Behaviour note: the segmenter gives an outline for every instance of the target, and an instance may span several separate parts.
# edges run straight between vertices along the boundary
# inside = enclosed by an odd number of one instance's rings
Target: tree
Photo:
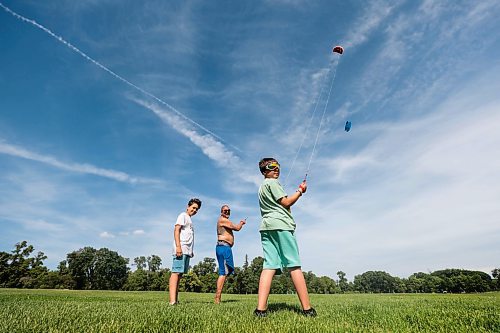
[[[171,273],[170,269],[166,268],[165,269],[161,269],[157,272],[154,273],[150,282],[150,290],[160,291],[164,291],[168,289],[169,280]]]
[[[76,289],[107,289],[118,290],[126,283],[128,268],[127,269],[128,259],[121,257],[117,252],[104,248],[96,250],[91,247],[85,247],[85,248],[72,252],[67,255],[68,269],[76,284]]]
[[[215,273],[217,265],[214,258],[205,257],[204,259],[197,264],[192,268],[193,272],[197,274],[198,276],[202,276],[210,274]]]
[[[242,280],[243,275],[243,271],[240,267],[235,267],[234,273],[228,276],[227,276],[224,287],[226,291],[225,292],[229,294],[241,294],[242,286],[241,282]]]
[[[245,260],[242,268],[245,269],[247,269],[249,265],[248,259],[248,255],[246,253],[245,258]]]
[[[333,279],[327,276],[323,276],[319,277],[319,282],[318,293],[325,294],[331,294],[336,293],[340,291],[340,289],[337,285]]]
[[[94,289],[95,279],[95,253],[98,251],[91,247],[84,247],[84,248],[67,254],[67,258],[68,268],[70,274],[76,283],[75,289]]]
[[[9,265],[10,258],[10,254],[6,252],[1,251],[0,254],[0,287],[6,287],[9,279],[9,271],[10,263]]]
[[[337,285],[334,280],[329,277],[325,276],[319,277],[313,273],[309,271],[310,272],[304,273],[304,277],[306,281],[307,286],[310,293],[323,294],[330,294],[338,292]]]
[[[497,289],[495,290],[500,290],[500,268],[496,268],[492,270],[492,275],[495,280],[493,283],[493,286]]]
[[[96,252],[95,267],[95,289],[104,290],[120,290],[126,281],[128,269],[127,264],[128,264],[128,260],[117,253],[106,248],[101,248]]]
[[[276,294],[284,294],[293,293],[295,290],[292,282],[290,273],[288,270],[284,270],[280,275],[276,274],[273,279],[273,281],[271,287],[271,293]]]
[[[43,252],[38,252],[35,257],[30,257],[34,250],[33,245],[28,245],[26,241],[22,241],[22,242],[15,244],[15,248],[10,254],[5,252],[0,252],[0,286],[18,288],[34,288],[38,287],[38,278],[47,272],[49,270],[43,265],[43,261],[47,258]]]
[[[225,285],[226,291],[227,293],[244,294],[248,291],[246,287],[249,280],[250,272],[248,259],[248,255],[245,255],[245,259],[242,268],[235,267],[234,275],[228,275]]]
[[[138,269],[128,274],[126,283],[122,286],[124,290],[135,291],[142,291],[149,290],[148,277],[148,273],[142,269]]]
[[[355,276],[354,281],[354,286],[356,290],[362,292],[385,293],[396,292],[398,289],[398,283],[394,277],[387,273],[382,271],[369,271],[359,275]]]
[[[169,269],[161,269],[161,258],[156,255],[135,257],[133,262],[137,269],[131,273],[127,267],[128,259],[121,256],[116,252],[105,248],[97,250],[91,247],[85,247],[67,254],[66,260],[61,261],[55,271],[50,271],[42,264],[47,258],[42,251],[33,256],[34,247],[23,241],[16,244],[14,250],[7,252],[0,251],[0,287],[29,288],[99,289],[150,290],[167,290],[171,273]],[[500,268],[496,268],[491,271],[491,276],[483,272],[458,269],[446,269],[428,273],[419,272],[402,279],[381,271],[369,271],[355,277],[353,282],[348,282],[345,272],[337,271],[338,282],[327,276],[318,277],[311,271],[303,273],[309,292],[323,294],[351,291],[383,293],[392,292],[412,292],[419,293],[444,292],[467,293],[500,290]],[[247,255],[241,269],[235,266],[235,275],[228,276],[225,286],[227,293],[252,294],[257,293],[264,259],[256,256],[250,263]],[[188,272],[181,281],[179,291],[186,291],[214,293],[216,288],[217,270],[216,260],[212,258],[205,258]],[[290,293],[295,291],[289,272],[285,270],[283,274],[274,276],[271,293]]]
[[[64,260],[60,262],[57,268],[58,273],[62,275],[67,274],[69,274],[69,270],[67,265],[67,261],[65,260]]]
[[[348,281],[346,277],[346,273],[345,273],[342,271],[338,271],[337,273],[338,279],[339,277],[338,284],[338,285],[340,289],[343,293],[349,290],[349,286]]]
[[[402,279],[398,277],[394,277],[394,288],[393,292],[399,293],[403,293],[406,292],[406,287],[404,279]]]
[[[310,293],[317,293],[317,287],[318,289],[317,282],[317,278],[315,274],[311,271],[307,271],[309,272],[303,272],[304,278],[305,279],[309,294]]]
[[[47,259],[47,256],[42,252],[38,252],[36,256],[35,257],[31,259],[30,269],[29,274],[32,279],[37,280],[42,276],[46,275],[48,273],[48,269],[43,265],[43,261]]]
[[[143,256],[138,257],[134,258],[134,264],[137,268],[139,270],[144,270],[146,267],[146,258]]]
[[[424,279],[418,275],[420,273],[415,273],[408,278],[409,279],[404,279],[406,292],[413,293],[420,293],[425,292],[424,287]],[[421,273],[424,274],[426,273]]]
[[[467,292],[483,292],[491,290],[492,281],[490,275],[484,272],[478,271],[472,271],[460,269],[446,269],[433,272],[430,275],[438,277],[441,279],[441,283],[439,287],[440,291],[444,291],[456,293]]]
[[[67,274],[62,275],[57,271],[48,271],[37,279],[38,284],[38,288],[47,289],[74,289],[75,283],[71,276]]]
[[[251,263],[248,267],[245,273],[242,281],[242,285],[241,292],[245,294],[256,294],[258,291],[258,287],[259,283],[260,275],[262,271],[264,259],[259,256],[254,258]]]
[[[23,241],[15,244],[15,248],[12,252],[9,259],[10,263],[8,271],[9,278],[7,283],[7,287],[11,287],[18,288],[27,286],[29,281],[29,276],[28,272],[30,263],[28,259],[29,255],[34,251],[33,245],[27,245],[27,241]]]
[[[207,257],[193,267],[192,271],[198,278],[200,282],[201,286],[200,292],[208,292],[212,293],[216,291],[216,283],[218,276],[216,272],[216,268],[217,266],[214,258],[209,258]]]
[[[69,289],[75,289],[76,287],[76,281],[75,281],[70,273],[67,262],[68,261],[64,260],[59,263],[59,264],[57,268],[57,272],[59,276],[59,284],[54,288]]]
[[[192,270],[187,273],[182,276],[184,277],[180,280],[179,287],[179,291],[196,292],[201,292],[202,287],[202,283],[196,273],[195,274]]]
[[[154,255],[147,257],[147,259],[148,271],[153,272],[157,272],[159,271],[161,267],[162,261],[160,257],[156,255]]]
[[[137,268],[135,272],[130,273],[127,278],[127,280],[123,288],[126,290],[161,290],[162,281],[159,272],[160,274],[161,263],[162,261],[160,257],[156,255],[152,255],[147,257],[143,256],[134,258],[134,264]]]

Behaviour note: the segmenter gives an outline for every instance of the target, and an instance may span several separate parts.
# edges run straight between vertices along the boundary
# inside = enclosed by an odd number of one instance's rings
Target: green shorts
[[[294,231],[276,230],[265,230],[260,231],[262,244],[264,255],[264,260],[263,269],[275,269],[280,271],[284,268],[300,267],[301,265],[298,247]]]

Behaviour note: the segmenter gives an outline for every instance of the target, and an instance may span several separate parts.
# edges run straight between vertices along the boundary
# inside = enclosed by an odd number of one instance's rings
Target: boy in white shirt
[[[178,304],[178,293],[179,281],[183,274],[188,272],[190,258],[194,255],[193,251],[194,245],[194,232],[191,217],[195,215],[201,207],[201,200],[194,198],[188,202],[187,210],[179,215],[175,224],[174,232],[173,251],[173,258],[172,273],[169,280],[169,301],[170,305],[174,305]]]

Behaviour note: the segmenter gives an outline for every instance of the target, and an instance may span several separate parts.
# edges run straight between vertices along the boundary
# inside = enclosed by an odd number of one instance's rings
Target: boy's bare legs
[[[303,310],[307,310],[311,308],[308,292],[306,283],[302,271],[300,267],[290,268],[290,274],[293,282]],[[260,288],[259,291],[260,293]]]
[[[169,303],[172,304],[176,303],[178,300],[178,289],[180,278],[180,274],[178,273],[172,273],[169,280]]]
[[[276,270],[272,269],[263,269],[261,274],[260,276],[258,294],[258,301],[257,310],[266,310],[267,308],[267,302],[271,287],[273,277],[275,274]]]
[[[221,275],[218,277],[217,284],[217,288],[215,298],[215,302],[216,304],[220,304],[221,300],[221,296],[225,281],[226,277],[225,275]]]

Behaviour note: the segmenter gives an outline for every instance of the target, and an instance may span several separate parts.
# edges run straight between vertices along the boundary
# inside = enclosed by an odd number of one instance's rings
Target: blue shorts
[[[178,273],[182,274],[188,272],[189,266],[190,257],[184,254],[180,257],[173,256],[172,273]]]
[[[220,243],[216,246],[216,255],[218,263],[219,269],[219,275],[226,275],[233,274],[234,272],[234,267],[233,256],[231,246],[228,245],[230,244],[224,245],[219,245]]]
[[[264,254],[264,260],[263,269],[275,269],[280,273],[283,268],[287,268],[300,267],[301,265],[298,247],[294,231],[278,230],[268,230],[260,232],[262,245]]]

